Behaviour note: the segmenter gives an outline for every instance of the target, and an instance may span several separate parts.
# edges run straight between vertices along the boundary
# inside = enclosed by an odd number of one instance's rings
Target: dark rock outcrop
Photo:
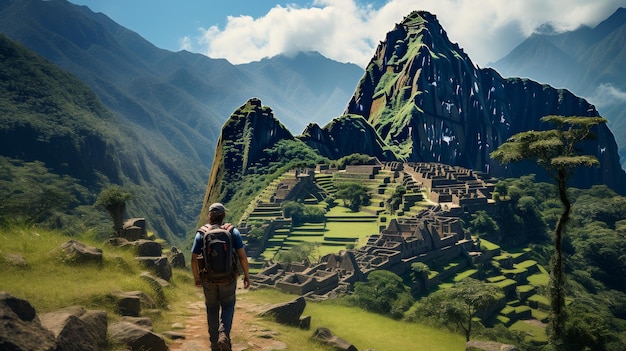
[[[137,256],[144,257],[161,257],[163,248],[161,244],[153,240],[149,240],[141,239],[142,240],[131,241],[132,245],[134,246],[136,250]]]
[[[43,314],[40,317],[42,325],[53,333],[56,340],[58,350],[79,351],[99,350],[107,346],[106,331],[108,322],[106,312],[102,311],[92,311],[88,314],[84,308],[80,307],[72,307],[60,310]]]
[[[312,337],[315,340],[333,347],[334,350],[343,351],[356,351],[358,350],[354,345],[347,341],[341,338],[334,335],[331,330],[327,328],[322,327],[317,329]]]
[[[85,244],[75,240],[70,240],[65,243],[61,245],[60,249],[63,261],[70,263],[82,263],[91,262],[99,264],[103,263],[102,262],[102,250],[94,247],[89,246]]]
[[[362,116],[356,115],[345,115],[335,119],[322,128],[313,123],[308,125],[302,135],[297,137],[317,151],[323,156],[333,159],[337,159],[355,153],[359,153],[372,156],[391,161],[396,159],[392,151],[391,152],[384,142],[368,122]]]
[[[56,343],[54,335],[48,330],[43,327],[32,305],[27,301],[10,295],[5,292],[0,292],[0,349],[5,350],[28,351],[56,351]]]
[[[259,313],[259,316],[266,317],[272,317],[276,322],[287,325],[299,327],[305,329],[307,325],[310,326],[310,318],[301,316],[306,306],[305,298],[301,296],[289,302],[273,305],[267,308],[263,311]]]
[[[173,268],[185,268],[186,266],[185,257],[183,253],[178,248],[174,247],[173,246],[167,254],[167,257],[170,264]]]
[[[139,350],[166,351],[168,347],[163,337],[145,328],[133,323],[126,321],[122,321],[111,324],[108,329],[108,332],[113,342],[127,345],[132,351]]]
[[[166,281],[170,280],[172,276],[172,269],[167,257],[163,256],[159,257],[136,257],[136,260],[140,262],[143,266],[151,270],[160,278]]]
[[[204,200],[200,218],[205,218],[210,204],[217,201],[227,202],[232,194],[233,190],[226,187],[225,181],[231,182],[238,181],[245,175],[253,172],[257,164],[269,162],[265,150],[282,140],[293,140],[294,138],[290,131],[274,117],[271,108],[262,105],[261,100],[254,98],[249,100],[235,111],[226,122],[223,127],[217,145],[212,169],[207,188],[207,196]]]

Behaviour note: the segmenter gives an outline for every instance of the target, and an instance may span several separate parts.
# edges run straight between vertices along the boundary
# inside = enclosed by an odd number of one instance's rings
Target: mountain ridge
[[[515,76],[526,77],[558,87],[566,87],[576,94],[585,97],[599,108],[607,119],[618,143],[622,164],[626,163],[626,99],[620,97],[626,90],[626,75],[623,68],[626,64],[626,8],[620,7],[613,14],[593,28],[584,26],[572,31],[560,33],[536,33],[532,35],[505,56],[490,65],[499,71],[504,76]],[[558,55],[550,54],[556,49],[560,51]]]

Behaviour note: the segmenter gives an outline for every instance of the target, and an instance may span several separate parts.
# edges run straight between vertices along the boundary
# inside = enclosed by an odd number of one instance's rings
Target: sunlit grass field
[[[289,350],[328,350],[328,348],[321,348],[310,340],[313,331],[320,327],[330,328],[333,334],[350,342],[359,350],[372,349],[380,351],[411,350],[437,351],[460,350],[465,350],[465,338],[459,334],[454,334],[444,330],[417,323],[405,322],[396,320],[342,304],[340,300],[330,300],[325,302],[308,302],[303,315],[311,315],[311,330],[302,330],[277,325],[268,321],[268,326],[281,332],[281,339],[289,345]],[[296,295],[290,295],[270,289],[261,289],[244,294],[238,298],[257,303],[272,303],[287,302],[295,299]]]

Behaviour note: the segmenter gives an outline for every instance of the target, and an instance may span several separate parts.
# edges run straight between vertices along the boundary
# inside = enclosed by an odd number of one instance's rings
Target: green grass
[[[321,348],[309,339],[316,328],[321,327],[329,328],[333,334],[350,342],[359,350],[374,349],[379,351],[394,350],[409,350],[416,349],[428,351],[460,350],[464,349],[465,341],[463,336],[459,334],[454,334],[440,328],[435,328],[422,324],[399,321],[353,307],[346,306],[337,301],[332,300],[324,302],[308,302],[303,314],[312,316],[311,330],[302,330],[286,327],[267,321],[269,329],[277,329],[280,333],[279,339],[289,345],[289,350],[330,350],[326,348]],[[257,303],[274,303],[292,301],[296,296],[277,292],[269,289],[261,289],[240,295],[240,298]]]
[[[530,323],[526,321],[521,320],[514,323],[508,329],[516,331],[523,331],[526,335],[526,341],[547,342],[547,338],[545,328]]]
[[[142,291],[158,302],[158,296],[147,282],[140,278],[140,273],[144,270],[135,259],[135,254],[129,249],[114,248],[86,237],[69,237],[60,232],[23,226],[0,230],[0,291],[4,291],[13,296],[29,301],[38,314],[54,311],[69,306],[82,306],[87,309],[102,310],[106,311],[110,324],[121,317],[115,312],[115,304],[110,294],[116,291]],[[143,309],[142,314],[151,318],[156,332],[170,330],[173,323],[183,321],[188,312],[187,306],[190,301],[198,300],[197,294],[202,291],[194,286],[191,272],[187,269],[173,269],[173,275],[168,288],[164,289],[165,301],[157,314]],[[103,249],[103,264],[70,264],[62,262],[58,253],[58,247],[70,239],[74,239],[91,246]],[[4,257],[8,254],[23,256],[28,263],[27,267],[21,268],[11,264]]]
[[[539,268],[540,272],[535,274],[531,275],[527,278],[529,283],[530,284],[534,286],[547,286],[549,282],[549,275],[545,268],[539,265]]]
[[[28,267],[20,268],[0,259],[0,290],[5,291],[14,296],[28,300],[40,313],[71,305],[81,305],[88,308],[109,310],[106,295],[117,290],[129,291],[142,290],[156,299],[155,295],[147,282],[137,279],[143,269],[138,264],[131,250],[113,248],[85,238],[76,239],[86,244],[103,249],[103,264],[72,264],[62,262],[58,249],[62,244],[72,238],[65,236],[61,232],[25,227],[2,229],[0,236],[0,257],[9,254],[18,254],[23,256],[28,263]]]

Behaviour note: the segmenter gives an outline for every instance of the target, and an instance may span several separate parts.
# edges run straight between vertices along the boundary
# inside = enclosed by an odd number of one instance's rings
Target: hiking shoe
[[[232,351],[231,347],[231,343],[229,338],[224,332],[220,332],[219,336],[218,343],[219,350],[224,351]]]

